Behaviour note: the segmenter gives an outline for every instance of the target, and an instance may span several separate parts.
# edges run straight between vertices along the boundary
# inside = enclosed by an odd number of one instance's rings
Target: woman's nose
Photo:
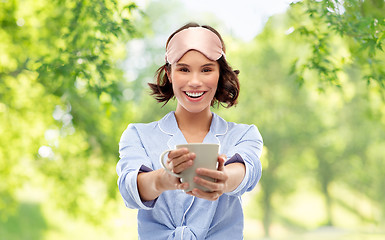
[[[200,78],[199,74],[195,73],[193,75],[192,73],[190,80],[189,78],[189,83],[188,81],[189,86],[196,87],[198,87],[202,85],[202,82]]]

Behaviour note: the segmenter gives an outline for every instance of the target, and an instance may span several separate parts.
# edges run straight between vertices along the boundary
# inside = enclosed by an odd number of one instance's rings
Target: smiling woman
[[[253,190],[261,176],[261,166],[260,159],[263,143],[262,138],[256,126],[228,122],[210,111],[210,107],[216,103],[225,104],[230,107],[236,104],[239,93],[238,71],[234,71],[226,62],[224,43],[219,33],[211,27],[190,23],[180,28],[169,37],[166,46],[166,63],[157,70],[156,83],[149,83],[152,93],[158,101],[167,103],[174,96],[177,101],[176,110],[169,113],[159,121],[146,124],[130,124],[121,137],[120,146],[120,159],[117,165],[119,190],[127,207],[138,209],[138,230],[140,239],[243,239],[243,213],[240,197],[244,192]],[[169,151],[167,163],[171,174],[160,166],[159,158],[164,151],[185,143],[208,143],[221,145],[217,160],[217,169],[196,168],[193,183],[209,191],[204,191],[198,188],[190,190],[188,182],[181,181],[178,174],[194,166],[196,154],[183,147]],[[215,179],[214,183],[206,179]]]

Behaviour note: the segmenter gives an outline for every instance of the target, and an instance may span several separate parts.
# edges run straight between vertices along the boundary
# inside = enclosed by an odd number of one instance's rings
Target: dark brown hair
[[[210,106],[214,106],[216,103],[221,105],[228,104],[224,107],[230,107],[237,104],[237,99],[239,95],[240,87],[238,78],[239,70],[233,70],[229,65],[224,56],[221,56],[217,61],[219,65],[220,69],[220,74],[217,89],[213,100]],[[151,93],[155,98],[159,102],[165,102],[165,105],[174,95],[172,85],[166,73],[167,72],[171,73],[171,66],[168,62],[162,66],[156,71],[156,83],[148,83],[151,89]],[[190,27],[200,27],[198,23],[188,23],[174,32],[167,40],[166,47],[173,36],[177,33],[181,31]],[[223,52],[226,52],[225,46],[222,38],[218,32],[213,28],[206,25],[202,25],[201,27],[209,29],[216,34],[219,38],[222,44],[223,48]]]

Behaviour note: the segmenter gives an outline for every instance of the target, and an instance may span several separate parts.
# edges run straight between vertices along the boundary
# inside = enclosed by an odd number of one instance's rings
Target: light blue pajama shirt
[[[146,124],[130,124],[122,135],[119,145],[120,159],[117,165],[117,172],[119,176],[118,183],[119,190],[128,208],[138,209],[138,231],[139,239],[150,240],[181,239],[186,240],[199,239],[243,239],[243,231],[244,219],[241,201],[241,196],[244,192],[253,190],[261,177],[262,169],[260,160],[263,144],[263,140],[256,126],[243,124],[238,124],[226,121],[214,113],[210,129],[203,142],[208,143],[220,143],[219,154],[225,154],[229,159],[238,153],[246,168],[246,173],[242,182],[234,191],[224,194],[216,201],[205,200],[188,195],[181,190],[166,191],[153,201],[143,202],[140,197],[137,186],[137,176],[139,172],[155,170],[161,168],[159,158],[161,153],[168,149],[175,149],[175,145],[187,143],[177,124],[174,112],[170,112],[159,121]]]

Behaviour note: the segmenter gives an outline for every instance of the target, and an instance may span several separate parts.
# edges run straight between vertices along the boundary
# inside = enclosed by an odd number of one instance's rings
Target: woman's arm
[[[139,173],[137,179],[137,183],[139,194],[143,202],[144,201],[150,201],[156,199],[162,193],[167,190],[171,190],[178,189],[182,187],[178,179],[174,177],[169,174],[163,169],[159,169],[154,171],[149,172],[145,172]]]
[[[245,165],[242,163],[233,163],[224,167],[226,172],[228,176],[228,180],[224,191],[225,193],[230,192],[231,192],[237,188],[239,186],[243,179],[245,175]]]
[[[157,170],[149,172],[143,172],[138,174],[137,181],[138,190],[142,201],[150,201],[155,199],[160,196],[160,194],[167,190],[184,189],[188,189],[188,183],[181,183],[179,179],[169,174],[162,168]],[[193,164],[193,159],[195,158],[195,154],[189,153],[187,149],[178,149],[170,152],[168,156],[168,162],[171,167],[173,172],[178,173],[182,172]]]

